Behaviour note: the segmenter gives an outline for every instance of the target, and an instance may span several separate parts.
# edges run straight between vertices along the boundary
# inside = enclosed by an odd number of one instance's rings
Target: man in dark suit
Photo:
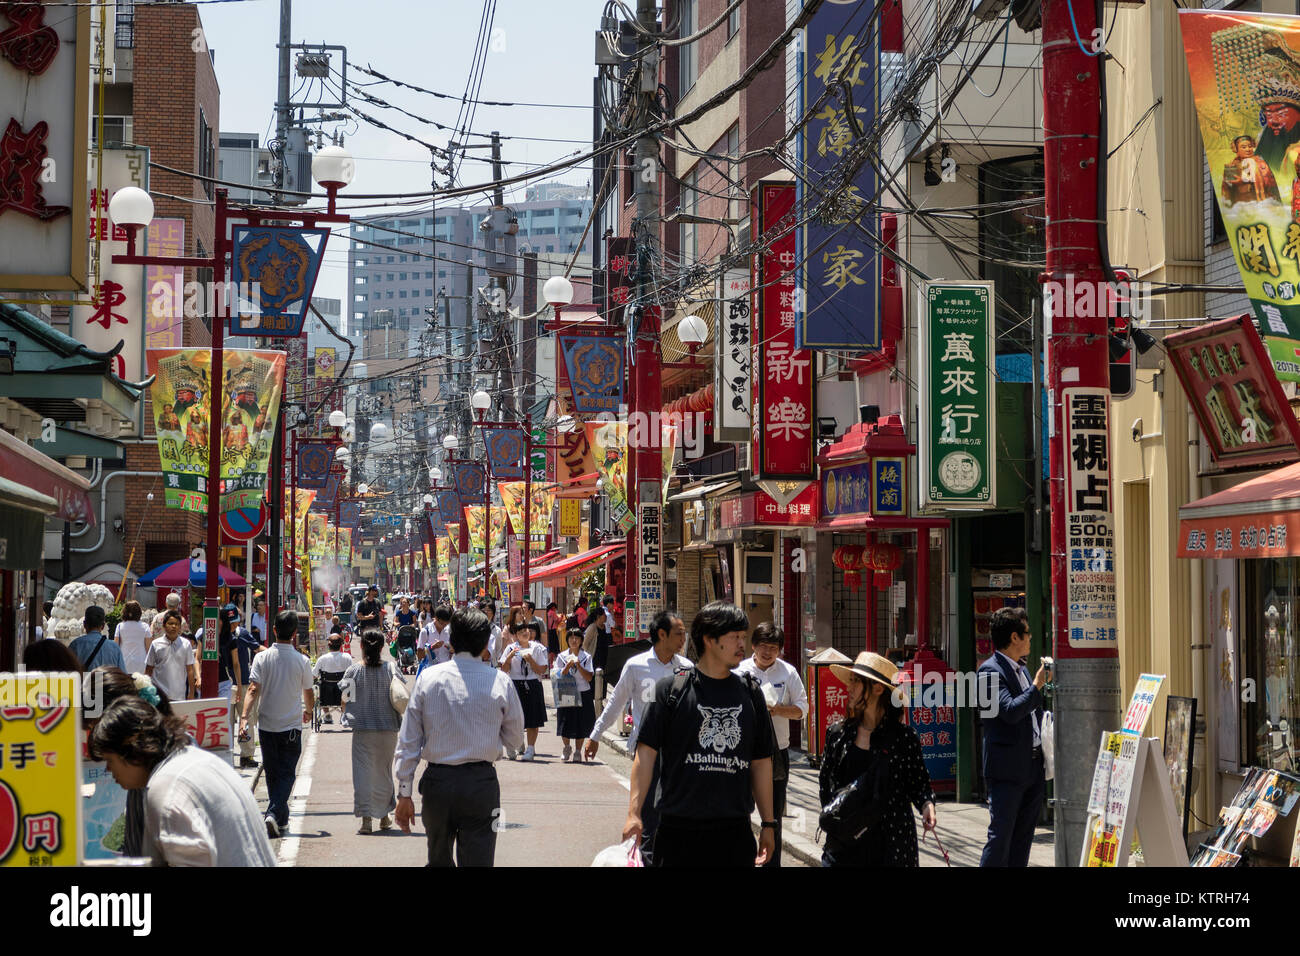
[[[992,615],[991,634],[996,652],[979,666],[981,687],[989,686],[997,709],[981,712],[984,739],[983,770],[988,790],[990,809],[988,838],[979,864],[984,867],[1027,867],[1034,830],[1044,797],[1045,781],[1040,735],[1043,704],[1041,689],[1048,679],[1048,670],[1041,666],[1031,682],[1021,661],[1030,652],[1030,632],[1026,612],[1020,608],[1001,608]]]

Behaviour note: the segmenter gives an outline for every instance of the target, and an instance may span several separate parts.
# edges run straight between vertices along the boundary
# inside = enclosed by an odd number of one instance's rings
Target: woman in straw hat
[[[919,811],[927,829],[935,825],[934,795],[923,760],[920,742],[915,731],[904,723],[904,693],[897,685],[897,666],[879,654],[864,652],[850,665],[831,665],[832,672],[847,685],[849,694],[846,718],[829,728],[820,775],[820,801],[825,808],[839,791],[860,778],[877,804],[878,818],[851,843],[840,843],[828,835],[823,857],[823,866],[919,866],[919,852],[911,805]]]

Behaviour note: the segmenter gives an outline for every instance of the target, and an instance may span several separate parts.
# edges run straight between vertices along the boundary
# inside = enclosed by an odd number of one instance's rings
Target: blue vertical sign
[[[798,259],[804,261],[803,300],[790,302],[797,313],[796,345],[810,349],[879,349],[881,342],[879,307],[880,270],[876,175],[868,159],[844,192],[844,202],[830,214],[809,222],[803,228]],[[820,102],[798,140],[801,162],[812,184],[825,184],[828,191],[835,180],[831,173],[845,163],[876,123],[879,48],[872,25],[875,2],[847,3],[823,3],[806,29],[806,46],[800,57],[802,114]],[[799,209],[812,208],[824,197],[801,179],[798,184]]]

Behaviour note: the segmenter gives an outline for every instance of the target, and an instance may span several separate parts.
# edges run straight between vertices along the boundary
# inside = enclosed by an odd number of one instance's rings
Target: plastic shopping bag
[[[618,845],[607,847],[598,853],[592,863],[592,867],[644,867],[639,850],[639,838],[633,837]]]
[[[1040,742],[1044,758],[1045,780],[1053,780],[1054,772],[1054,719],[1051,711],[1045,711],[1042,718],[1040,732]]]
[[[559,673],[553,678],[552,686],[556,708],[569,708],[581,706],[581,697],[576,678],[572,673],[568,674]]]

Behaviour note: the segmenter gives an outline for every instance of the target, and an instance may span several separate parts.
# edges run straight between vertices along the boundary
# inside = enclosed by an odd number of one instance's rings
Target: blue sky
[[[349,60],[403,81],[459,97],[465,90],[483,7],[479,0],[365,0],[299,0],[294,4],[292,42],[346,45]],[[595,34],[605,0],[498,0],[480,99],[553,104],[590,105]],[[276,0],[247,0],[237,3],[204,5],[199,8],[221,89],[220,128],[226,132],[256,132],[264,142],[273,128],[276,87],[279,4]],[[577,140],[571,143],[516,140],[503,143],[506,177],[590,147],[592,120],[590,109],[479,106],[472,128],[473,132]],[[346,146],[357,159],[357,178],[342,195],[428,191],[429,150],[360,121],[334,125],[347,133]],[[460,104],[383,84],[365,88],[369,93],[430,120],[454,127]],[[448,134],[402,114],[357,100],[354,105],[371,116],[430,143],[445,146]],[[323,295],[347,300],[345,244],[334,238],[316,290]],[[486,182],[492,177],[490,164],[467,160],[459,174],[462,184]],[[588,183],[589,168],[569,170],[553,181]],[[349,70],[349,81],[371,83],[374,78]],[[304,87],[296,99],[321,93],[318,80],[313,88]],[[523,188],[506,199],[523,200]],[[473,150],[470,155],[489,156],[488,150]],[[485,137],[470,137],[469,142],[486,142]]]

